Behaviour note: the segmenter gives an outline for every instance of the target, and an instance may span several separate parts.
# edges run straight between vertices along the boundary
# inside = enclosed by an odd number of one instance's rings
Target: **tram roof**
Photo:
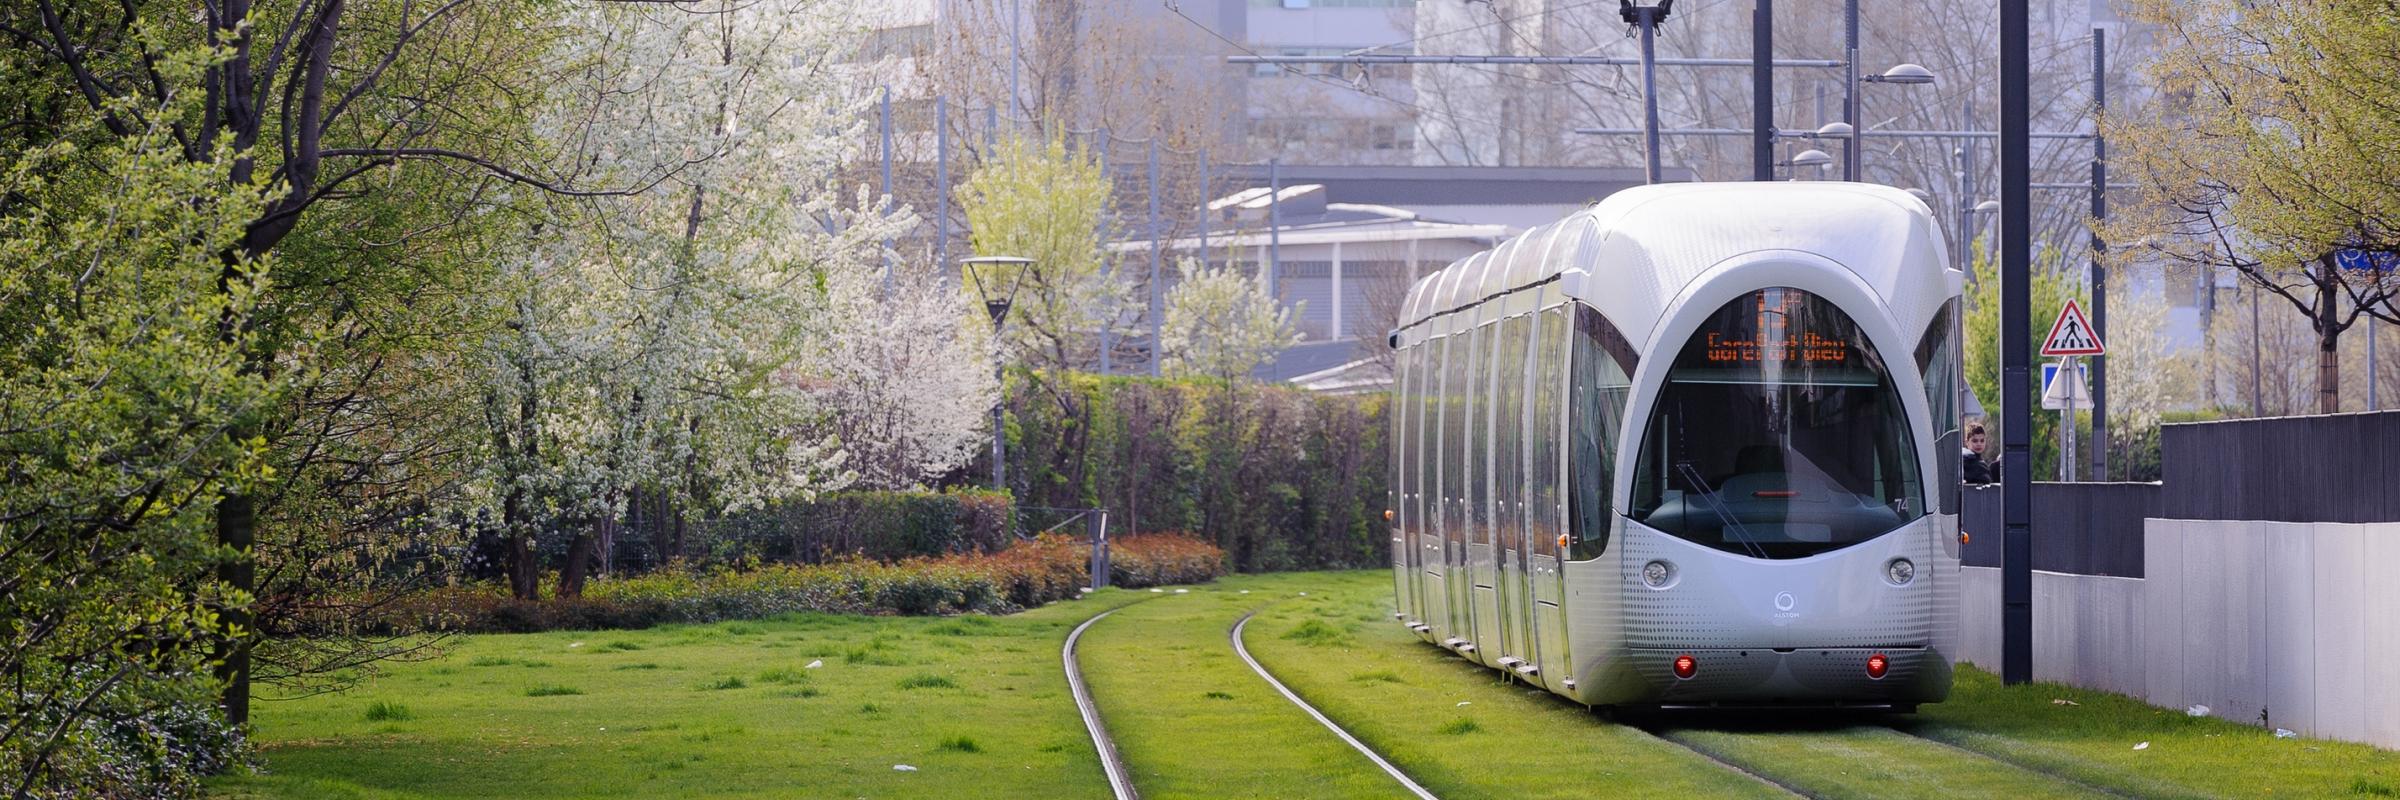
[[[1908,291],[1897,279],[1904,253],[1930,254],[1937,264],[1946,248],[1924,202],[1898,189],[1874,184],[1838,182],[1663,183],[1629,188],[1555,222],[1533,228],[1492,248],[1461,260],[1423,278],[1410,289],[1398,321],[1402,328],[1473,305],[1483,299],[1570,273],[1587,274],[1615,285],[1648,286],[1669,297],[1712,265],[1742,253],[1780,249],[1812,252],[1850,267],[1881,292]]]

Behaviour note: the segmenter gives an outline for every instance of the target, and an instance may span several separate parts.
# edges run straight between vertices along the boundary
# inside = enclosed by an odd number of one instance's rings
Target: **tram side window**
[[[1490,543],[1490,475],[1490,433],[1483,418],[1490,410],[1490,396],[1493,392],[1493,384],[1490,380],[1490,350],[1494,343],[1487,323],[1466,333],[1466,393],[1466,424],[1459,432],[1459,442],[1466,442],[1466,467],[1462,473],[1466,478],[1466,538],[1469,543]]]
[[[1572,464],[1570,476],[1573,492],[1574,560],[1594,559],[1605,551],[1611,522],[1614,456],[1631,383],[1632,349],[1619,332],[1592,307],[1576,305],[1572,355],[1573,381],[1570,396]]]
[[[1467,337],[1461,333],[1454,333],[1444,338],[1444,359],[1438,451],[1440,460],[1439,481],[1443,506],[1440,514],[1445,540],[1454,545],[1462,540],[1463,462],[1466,451],[1462,437],[1466,409],[1465,390],[1468,356]]]
[[[1928,397],[1931,420],[1936,436],[1938,512],[1946,514],[1959,514],[1964,450],[1961,437],[1963,380],[1960,347],[1958,300],[1953,298],[1937,314],[1923,335],[1916,349],[1916,358]]]
[[[1437,341],[1426,340],[1412,346],[1412,371],[1419,375],[1411,395],[1411,486],[1416,495],[1412,509],[1415,515],[1410,529],[1419,536],[1439,533],[1434,516],[1438,489],[1432,483],[1437,451],[1432,449],[1435,438],[1432,423],[1438,391],[1440,352]]]
[[[1495,373],[1500,404],[1494,417],[1495,441],[1499,444],[1495,488],[1505,511],[1500,515],[1504,546],[1515,551],[1526,547],[1524,530],[1527,508],[1525,493],[1523,419],[1526,406],[1525,395],[1527,340],[1530,315],[1520,314],[1503,320],[1499,329],[1501,343]]]
[[[1415,390],[1423,379],[1415,365],[1416,347],[1397,350],[1395,357],[1400,378],[1394,400],[1389,410],[1393,428],[1390,438],[1394,466],[1392,494],[1394,499],[1391,506],[1405,546],[1414,546],[1415,540],[1410,538],[1418,521],[1410,504],[1418,451],[1411,438]]]

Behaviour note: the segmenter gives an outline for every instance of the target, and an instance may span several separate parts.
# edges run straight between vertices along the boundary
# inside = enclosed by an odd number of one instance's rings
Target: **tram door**
[[[1527,359],[1531,378],[1526,384],[1525,421],[1526,582],[1531,601],[1534,653],[1526,657],[1538,667],[1537,680],[1554,689],[1568,677],[1566,611],[1563,605],[1565,579],[1558,537],[1566,531],[1566,511],[1559,491],[1566,469],[1566,415],[1568,307],[1556,304],[1535,315]]]
[[[1430,627],[1443,624],[1439,573],[1428,576],[1439,565],[1439,527],[1432,515],[1439,512],[1438,487],[1433,483],[1439,450],[1435,447],[1440,393],[1441,339],[1424,341],[1411,348],[1411,366],[1415,377],[1408,399],[1407,487],[1409,494],[1404,498],[1407,521],[1405,531],[1410,549],[1408,561],[1410,584],[1415,600],[1416,622]]]
[[[1532,608],[1529,592],[1524,481],[1526,387],[1530,380],[1527,358],[1532,315],[1519,312],[1503,320],[1497,329],[1493,427],[1494,457],[1493,481],[1499,548],[1499,616],[1503,619],[1500,658],[1503,666],[1513,668],[1533,661]],[[1528,300],[1528,296],[1520,295],[1513,300]]]
[[[1417,521],[1410,503],[1415,459],[1419,456],[1410,435],[1413,419],[1413,392],[1423,379],[1413,363],[1417,350],[1411,349],[1398,353],[1400,369],[1393,403],[1388,407],[1393,429],[1388,439],[1393,469],[1386,508],[1391,516],[1386,521],[1391,543],[1391,564],[1395,581],[1395,610],[1404,622],[1421,621],[1422,612],[1416,599],[1418,582],[1414,556],[1415,542],[1410,529]]]
[[[1462,397],[1464,412],[1460,431],[1463,444],[1461,505],[1463,549],[1459,552],[1462,580],[1465,597],[1460,607],[1466,610],[1462,636],[1476,643],[1474,659],[1488,663],[1494,656],[1483,653],[1486,647],[1497,647],[1496,600],[1494,596],[1496,559],[1491,543],[1490,496],[1488,485],[1489,414],[1492,359],[1489,354],[1492,325],[1477,325],[1466,339],[1468,354]]]
[[[1453,543],[1460,528],[1456,503],[1459,462],[1457,429],[1462,425],[1458,408],[1463,381],[1458,377],[1464,359],[1463,334],[1451,333],[1430,344],[1429,354],[1435,362],[1428,372],[1430,402],[1419,438],[1427,446],[1425,498],[1428,525],[1419,533],[1424,545],[1419,554],[1425,585],[1421,594],[1428,606],[1424,622],[1435,628],[1435,641],[1463,635],[1452,610],[1461,606],[1454,599],[1453,588],[1460,582],[1452,579]]]

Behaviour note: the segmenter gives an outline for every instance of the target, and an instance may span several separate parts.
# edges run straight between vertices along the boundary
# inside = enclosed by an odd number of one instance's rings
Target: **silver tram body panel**
[[[1949,349],[1926,364],[1955,363],[1959,273],[1946,267],[1942,237],[1922,202],[1889,187],[1823,182],[1661,185],[1634,188],[1428,276],[1410,290],[1394,337],[1402,352],[1393,408],[1393,560],[1398,617],[1421,638],[1576,700],[1594,705],[1853,704],[1909,706],[1946,697],[1957,625],[1956,414],[1927,389],[1924,349],[1946,335]],[[1799,557],[1765,557],[1664,532],[1630,515],[1653,417],[1687,343],[1746,296],[1782,290],[1837,309],[1867,359],[1878,358],[1901,411],[1923,508],[1896,501],[1905,523]],[[1719,536],[1749,545],[1747,527],[1725,513],[1733,486],[1693,474],[1676,502],[1713,510]],[[1576,449],[1594,389],[1607,396],[1604,447]],[[1672,579],[1654,587],[1642,574],[1651,561],[1672,564]],[[1914,564],[1913,579],[1897,585],[1886,572],[1897,558]],[[1676,676],[1677,657],[1697,661],[1696,675]],[[1865,661],[1879,654],[1887,672],[1870,678]],[[1606,487],[1573,483],[1603,473]],[[1756,495],[1792,497],[1782,486]],[[1675,515],[1652,509],[1653,523]],[[1794,466],[1785,484],[1801,485]]]

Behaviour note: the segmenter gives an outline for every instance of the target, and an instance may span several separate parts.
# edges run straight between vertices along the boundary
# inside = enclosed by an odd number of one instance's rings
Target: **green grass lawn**
[[[1255,608],[1248,645],[1282,680],[1443,798],[1787,796],[1781,790],[1416,640],[1391,619],[1387,571],[1238,576],[1180,594],[1112,591],[1007,617],[907,618],[818,615],[640,631],[481,636],[457,640],[442,659],[402,665],[347,693],[259,704],[253,717],[265,774],[217,779],[209,788],[219,798],[916,797],[1101,798],[1108,790],[1059,668],[1058,650],[1071,626],[1107,608],[1126,608],[1085,633],[1083,664],[1145,797],[1397,797],[1400,787],[1272,691],[1233,656],[1225,635],[1236,618]],[[2400,797],[2400,753],[2314,739],[2276,739],[2263,729],[2151,707],[2129,698],[2051,685],[2002,687],[1989,673],[1962,667],[1952,699],[1912,717],[1741,719],[1672,716],[1652,720],[1663,735],[1819,797],[2076,797],[2094,787],[2133,797]]]
[[[1391,618],[1391,576],[1387,570],[1326,576],[1319,590],[1275,604],[1248,626],[1246,642],[1254,655],[1288,685],[1443,799],[1635,797],[1725,798],[1786,796],[1782,792],[1629,728],[1614,725],[1557,696],[1503,680],[1501,674],[1421,642]]]
[[[1260,679],[1233,653],[1226,633],[1244,612],[1308,591],[1324,592],[1333,580],[1324,573],[1237,577],[1129,607],[1094,625],[1080,641],[1080,660],[1098,705],[1144,799],[1270,797],[1353,798],[1403,798],[1409,795],[1394,781]]]
[[[765,621],[624,631],[481,636],[461,640],[439,661],[394,665],[388,674],[344,694],[258,704],[255,734],[267,774],[218,780],[209,788],[223,798],[918,797],[1107,797],[1106,784],[1059,668],[1059,648],[1070,628],[1095,612],[1155,595],[1112,591],[1007,617],[908,618],[799,615]]]

